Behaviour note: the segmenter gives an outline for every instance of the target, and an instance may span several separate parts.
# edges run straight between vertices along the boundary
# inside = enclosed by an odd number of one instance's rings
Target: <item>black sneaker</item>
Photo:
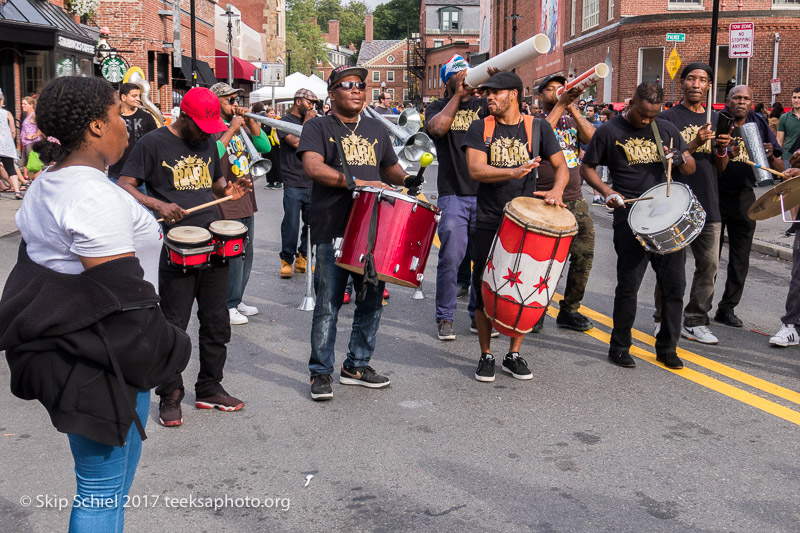
[[[438,336],[439,340],[455,340],[456,337],[454,329],[452,320],[443,320],[437,323],[437,328]]]
[[[743,327],[743,321],[733,313],[733,311],[722,312],[718,311],[715,315],[714,320],[723,324],[733,327]]]
[[[621,350],[611,349],[608,354],[608,358],[610,362],[618,366],[628,368],[632,368],[636,366],[635,360],[631,357],[628,350]]]
[[[458,287],[457,294],[457,298],[463,298],[463,297],[468,295],[469,291],[469,285],[459,285]]]
[[[662,363],[666,367],[672,369],[682,369],[684,366],[682,361],[674,352],[669,354],[657,354],[656,359],[657,361]]]
[[[546,313],[546,310],[542,315],[540,319],[534,326],[532,330],[533,333],[541,333],[543,330],[543,324]]]
[[[578,331],[588,331],[594,327],[592,321],[585,316],[578,312],[570,312],[561,310],[557,316],[556,321],[558,327],[572,329]]]
[[[331,400],[333,397],[332,386],[331,388],[332,377],[328,373],[323,375],[313,376],[311,378],[311,398],[316,401],[320,401]]]
[[[390,386],[390,379],[377,373],[370,366],[366,366],[347,369],[343,364],[340,374],[340,383],[347,385],[358,385],[370,388],[382,388]]]
[[[184,391],[179,388],[168,394],[160,396],[159,409],[159,423],[164,426],[169,427],[176,427],[182,425],[182,411],[180,403],[184,396]]]
[[[532,373],[527,366],[527,362],[516,352],[509,352],[504,358],[501,368],[502,370],[511,374],[515,378],[521,380],[527,380],[532,379]]]
[[[215,408],[227,412],[239,411],[244,407],[245,403],[237,398],[231,396],[222,388],[218,393],[211,395],[201,396],[197,396],[195,406],[199,409],[211,409]]]
[[[476,334],[478,333],[477,325],[474,316],[471,320],[470,328],[470,332]],[[499,332],[497,331],[493,328],[490,335],[491,338],[495,338],[499,336]]]
[[[495,360],[492,354],[488,353],[481,354],[475,376],[476,380],[483,382],[493,382],[495,379]]]

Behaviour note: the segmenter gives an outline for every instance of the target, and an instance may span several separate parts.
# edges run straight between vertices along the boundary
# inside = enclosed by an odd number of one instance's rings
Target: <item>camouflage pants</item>
[[[578,227],[578,232],[574,237],[570,247],[570,261],[564,296],[560,303],[560,309],[566,312],[577,312],[584,296],[593,262],[595,237],[594,225],[589,210],[587,202],[583,198],[565,202],[571,213],[575,216]]]

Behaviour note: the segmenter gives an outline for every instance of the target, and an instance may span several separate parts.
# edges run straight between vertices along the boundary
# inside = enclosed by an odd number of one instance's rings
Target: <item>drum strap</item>
[[[378,194],[375,199],[370,219],[367,246],[367,252],[364,259],[364,274],[362,280],[357,285],[357,293],[356,298],[359,302],[363,301],[370,286],[375,290],[377,290],[379,283],[378,275],[374,260],[374,251],[377,235],[379,204],[382,200],[382,195]]]
[[[522,115],[523,120],[528,141],[528,150],[531,160],[538,156],[539,142],[539,137],[540,133],[539,128],[533,129],[534,119],[533,115]],[[484,129],[483,136],[486,147],[489,148],[493,139],[494,132],[496,124],[495,117],[490,115],[484,118]],[[533,186],[534,192],[539,189],[537,188],[538,174],[538,167],[526,176],[527,181],[532,175],[534,182]]]
[[[350,171],[343,149],[340,131],[338,125],[342,123],[338,118],[333,115],[328,115],[330,125],[333,132],[333,137],[336,142],[337,148],[346,182],[347,186],[347,189],[352,191],[356,186],[354,177]]]
[[[666,173],[668,171],[668,165],[663,147],[663,143],[656,125],[656,121],[654,119],[651,123],[651,127],[655,138],[655,140],[660,157]]]

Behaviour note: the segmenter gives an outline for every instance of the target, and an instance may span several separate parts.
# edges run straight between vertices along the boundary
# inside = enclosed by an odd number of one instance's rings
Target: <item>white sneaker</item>
[[[236,308],[241,315],[247,316],[251,316],[255,315],[259,312],[257,308],[253,306],[249,306],[241,302]]]
[[[247,317],[243,315],[235,308],[229,308],[229,317],[231,325],[243,325],[248,323]]]
[[[769,344],[784,347],[794,345],[798,345],[799,341],[797,332],[794,324],[782,324],[781,329],[769,340]]]
[[[660,331],[661,327],[661,322],[654,322],[654,330],[653,337],[657,337]]]
[[[684,325],[681,330],[681,335],[687,339],[696,341],[705,344],[718,344],[718,337],[714,336],[707,326],[702,326],[688,327]]]

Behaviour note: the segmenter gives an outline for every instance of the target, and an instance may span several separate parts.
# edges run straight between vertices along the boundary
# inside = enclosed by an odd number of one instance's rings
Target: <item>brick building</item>
[[[328,27],[329,29],[327,33],[321,33],[324,39],[327,52],[326,58],[322,61],[318,62],[316,70],[320,71],[322,80],[327,80],[332,70],[342,65],[350,64],[356,52],[355,46],[351,43],[349,47],[339,45],[340,35],[340,24],[338,20],[328,20]]]
[[[285,26],[285,0],[234,0],[234,4],[241,11],[243,22],[264,36],[263,53],[259,56],[266,62],[285,61],[285,53],[286,49],[285,42],[286,31]]]
[[[378,95],[382,89],[390,94],[393,102],[405,103],[409,101],[408,86],[408,40],[373,40],[373,15],[367,15],[365,22],[365,39],[362,43],[356,64],[368,69],[367,84],[367,98],[369,103],[377,102]]]
[[[684,33],[686,41],[676,46],[683,65],[693,61],[709,62],[712,0],[565,0],[543,0],[543,10],[517,21],[517,43],[539,32],[555,34],[554,50],[517,70],[526,87],[526,94],[534,96],[535,86],[545,75],[558,72],[566,75],[583,72],[598,63],[607,62],[613,67],[612,74],[585,95],[603,101],[619,102],[630,95],[640,81],[660,81],[668,98],[673,94],[673,83],[664,66],[673,46],[666,42],[666,33]],[[783,101],[793,86],[800,85],[800,58],[796,53],[800,44],[800,2],[793,0],[722,0],[717,41],[718,66],[715,77],[714,102],[723,102],[727,83],[745,83],[752,87],[756,101],[771,102],[770,78],[782,79],[783,93],[776,98]],[[493,8],[495,53],[509,48],[511,40],[511,20],[505,19],[522,7],[522,0],[495,0]],[[753,22],[755,26],[754,53],[751,59],[728,59],[729,24],[738,22]],[[777,76],[773,76],[776,34],[781,37],[778,45]],[[675,83],[675,100],[679,94],[679,85]]]

